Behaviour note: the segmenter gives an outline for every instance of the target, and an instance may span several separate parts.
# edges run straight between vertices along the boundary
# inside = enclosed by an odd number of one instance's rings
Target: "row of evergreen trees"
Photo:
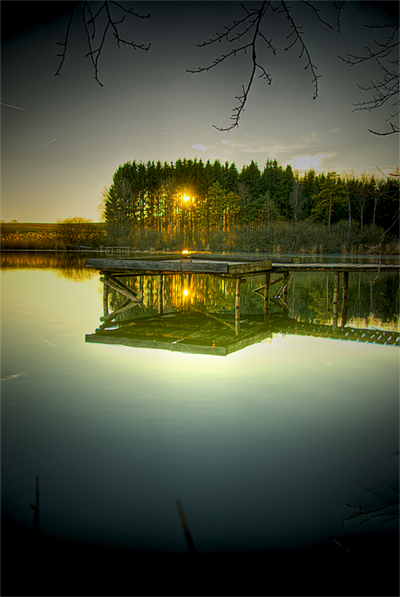
[[[146,230],[169,234],[183,232],[188,236],[203,230],[227,233],[233,228],[263,225],[268,235],[272,222],[291,222],[295,226],[302,221],[326,224],[328,233],[334,223],[346,220],[350,231],[352,223],[358,222],[362,232],[365,226],[387,229],[392,226],[399,210],[399,178],[395,176],[387,178],[376,178],[370,174],[357,177],[353,175],[340,176],[333,172],[318,174],[312,169],[301,176],[288,165],[285,169],[275,160],[267,160],[263,170],[253,161],[239,171],[235,164],[195,160],[178,159],[175,163],[129,162],[118,168],[114,175],[112,185],[104,195],[104,217],[110,228],[140,232]]]

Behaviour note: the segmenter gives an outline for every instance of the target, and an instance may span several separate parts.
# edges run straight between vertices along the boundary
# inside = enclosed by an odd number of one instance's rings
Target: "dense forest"
[[[350,251],[359,249],[360,244],[376,241],[384,231],[391,229],[385,240],[398,241],[398,228],[395,224],[399,213],[399,177],[395,176],[377,178],[366,174],[356,178],[353,174],[340,176],[333,172],[318,174],[312,169],[301,176],[288,165],[285,169],[275,160],[267,160],[263,170],[253,161],[239,171],[235,164],[195,160],[178,159],[175,163],[129,162],[118,168],[114,175],[112,185],[104,194],[104,214],[110,243],[142,248],[151,246],[156,249],[167,248],[246,250],[273,251]]]

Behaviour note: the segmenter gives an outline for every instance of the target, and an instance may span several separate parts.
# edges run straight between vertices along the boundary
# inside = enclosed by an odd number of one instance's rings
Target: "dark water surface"
[[[99,327],[103,309],[103,287],[97,272],[83,268],[80,256],[4,254],[2,258],[2,518],[5,525],[31,532],[36,474],[40,481],[40,526],[42,537],[89,545],[131,549],[139,553],[186,555],[188,550],[175,501],[180,499],[197,552],[206,556],[313,548],[328,544],[341,552],[334,540],[344,544],[348,535],[361,537],[379,526],[373,520],[360,526],[361,519],[341,522],[355,511],[346,504],[377,508],[383,504],[359,482],[391,502],[398,484],[399,412],[399,347],[373,343],[294,334],[278,328],[257,342],[224,357],[203,354],[85,342]],[[382,274],[372,287],[370,274],[350,274],[346,329],[383,330],[399,335],[399,274]],[[333,276],[323,273],[297,273],[291,282],[286,317],[307,323],[332,324]],[[191,285],[191,305],[198,311],[232,315],[234,301],[228,281],[200,276]],[[157,278],[145,277],[129,282],[145,302],[122,315],[120,320],[157,314]],[[182,309],[186,280],[175,275],[164,287],[165,310]],[[263,314],[263,300],[250,290],[261,284],[256,280],[246,282],[241,306],[242,318]],[[110,308],[118,308],[118,294],[110,294]],[[167,330],[171,343],[176,341],[172,331]]]

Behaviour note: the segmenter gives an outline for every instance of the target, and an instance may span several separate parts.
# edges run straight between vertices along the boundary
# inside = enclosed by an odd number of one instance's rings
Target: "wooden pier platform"
[[[215,259],[211,260],[199,258],[194,259],[190,258],[179,257],[173,259],[169,258],[165,259],[114,259],[108,259],[94,258],[85,260],[85,266],[94,268],[104,272],[108,272],[132,275],[180,273],[221,274],[225,274],[232,277],[251,275],[256,275],[271,270],[272,266],[272,262],[263,260],[256,261],[242,260],[229,260]]]
[[[262,260],[256,257],[242,259],[235,257],[220,255],[213,256],[198,254],[190,254],[186,256],[173,256],[142,259],[94,258],[85,259],[85,266],[104,272],[109,272],[114,274],[141,275],[180,273],[222,274],[231,277],[246,277],[261,274],[267,272],[272,273],[291,273],[309,271],[342,272],[384,272],[395,271],[400,272],[400,265],[384,264],[324,263],[296,263],[290,258],[282,260]]]
[[[308,271],[341,272],[355,273],[362,272],[372,272],[372,273],[380,271],[385,272],[400,272],[400,265],[386,264],[372,264],[336,263],[294,263],[290,264],[282,263],[272,263],[271,273],[276,273],[291,272],[291,273]]]
[[[194,254],[174,255],[149,257],[145,259],[89,258],[85,260],[85,266],[99,270],[104,287],[104,316],[101,320],[111,322],[117,316],[143,301],[120,279],[126,277],[148,275],[159,275],[159,313],[163,311],[162,297],[163,275],[182,274],[189,279],[192,274],[205,274],[221,276],[235,280],[234,303],[234,336],[240,336],[240,319],[241,285],[247,278],[261,275],[264,279],[263,285],[253,291],[263,298],[264,316],[268,318],[270,304],[280,300],[284,309],[287,302],[290,277],[296,272],[334,272],[333,316],[336,328],[338,324],[338,309],[339,289],[342,279],[343,299],[342,320],[344,325],[347,318],[347,305],[349,276],[350,272],[369,272],[377,276],[382,272],[400,272],[400,266],[384,264],[322,263],[296,263],[290,258],[274,261],[253,257],[243,259],[235,256]],[[124,305],[112,313],[108,313],[108,302],[109,287],[126,298]],[[279,287],[274,298],[270,296],[271,287],[279,282]],[[273,273],[281,276],[272,280]]]

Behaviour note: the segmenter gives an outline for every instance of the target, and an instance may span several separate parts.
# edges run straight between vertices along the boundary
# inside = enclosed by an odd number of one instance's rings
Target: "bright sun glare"
[[[183,201],[188,202],[190,199],[190,197],[186,195],[183,195]]]

